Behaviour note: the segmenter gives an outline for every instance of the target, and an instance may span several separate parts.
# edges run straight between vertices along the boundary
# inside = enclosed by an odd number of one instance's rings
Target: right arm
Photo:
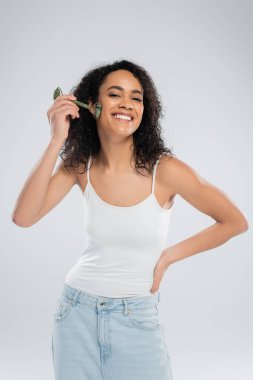
[[[59,164],[54,174],[52,175],[59,152],[62,146],[62,143],[52,139],[42,157],[39,161],[26,181],[21,192],[18,197],[16,204],[12,213],[12,219],[14,223],[21,227],[29,227],[38,221],[51,210],[61,201],[74,185],[78,183],[76,175],[70,168],[70,173],[65,169],[63,162]]]
[[[39,220],[60,202],[69,191],[78,181],[73,168],[65,169],[63,161],[57,168],[56,172],[52,175],[59,153],[68,135],[68,130],[70,125],[69,118],[70,114],[72,118],[79,117],[78,107],[70,100],[74,98],[72,95],[64,95],[57,97],[52,106],[47,113],[49,121],[51,125],[52,133],[51,141],[39,161],[26,181],[18,198],[11,216],[14,223],[22,227],[29,227]]]

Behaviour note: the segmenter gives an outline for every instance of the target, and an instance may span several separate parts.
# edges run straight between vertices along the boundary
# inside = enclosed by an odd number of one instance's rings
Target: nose
[[[119,104],[120,109],[121,107],[129,109],[133,109],[131,102],[131,101],[128,100],[124,98],[122,98]]]
[[[123,105],[119,105],[120,110],[121,108],[131,110],[133,110],[133,107],[132,106],[128,106],[128,107],[124,105],[122,106]]]

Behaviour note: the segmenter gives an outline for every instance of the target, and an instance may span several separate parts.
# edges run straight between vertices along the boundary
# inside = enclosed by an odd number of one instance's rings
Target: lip
[[[132,120],[125,120],[113,117],[115,121],[122,123],[131,123],[134,121]]]

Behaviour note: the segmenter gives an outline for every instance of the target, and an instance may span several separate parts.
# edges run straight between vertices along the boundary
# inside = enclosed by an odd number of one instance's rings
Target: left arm
[[[195,208],[213,218],[215,223],[196,234],[188,238],[177,244],[165,249],[162,253],[155,269],[159,273],[158,280],[153,283],[158,283],[167,267],[171,264],[191,256],[197,253],[209,250],[218,246],[235,236],[248,230],[249,226],[246,217],[228,197],[225,193],[207,181],[188,165],[182,161],[176,158],[166,157],[162,164],[162,177],[165,185],[172,189],[174,194],[178,194]],[[152,289],[158,287],[154,285]]]
[[[194,254],[214,248],[222,244],[231,238],[239,234],[248,230],[248,222],[246,218],[238,208],[228,197],[225,193],[204,179],[194,170],[190,166],[178,159],[173,159],[166,162],[163,168],[163,178],[169,188],[171,188],[184,199],[197,209],[213,218],[216,222],[212,225],[189,238],[167,249],[165,255],[168,265],[177,261],[188,257]]]

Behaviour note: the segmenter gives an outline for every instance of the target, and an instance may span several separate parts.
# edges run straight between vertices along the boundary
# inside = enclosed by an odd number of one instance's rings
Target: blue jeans
[[[164,338],[164,326],[160,323],[158,312],[159,292],[142,297],[113,298],[92,295],[71,287],[65,283],[53,317],[52,344],[52,355],[55,380],[157,380],[172,380],[171,362]]]

